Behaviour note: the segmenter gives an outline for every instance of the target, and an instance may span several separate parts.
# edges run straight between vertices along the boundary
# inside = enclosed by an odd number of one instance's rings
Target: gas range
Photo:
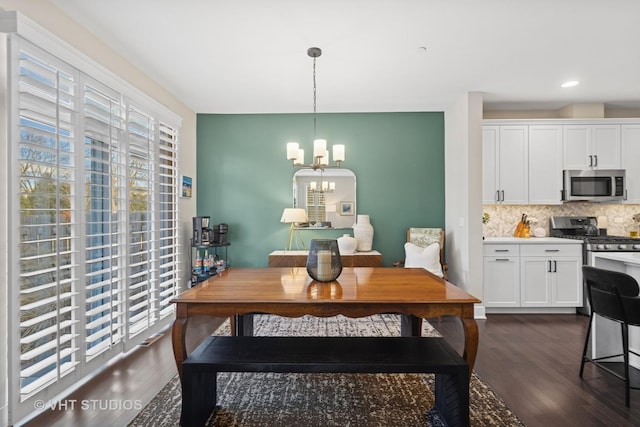
[[[585,249],[588,251],[622,251],[627,252],[640,251],[640,239],[636,239],[622,236],[587,236],[565,235],[558,235],[557,237],[567,238],[581,240],[585,243]]]
[[[550,218],[550,236],[557,237],[575,239],[584,241],[584,252],[602,252],[606,251],[615,252],[640,252],[640,239],[621,236],[617,236],[601,235],[597,225],[597,218],[585,216],[584,217],[576,216],[572,217],[566,216],[555,216]]]

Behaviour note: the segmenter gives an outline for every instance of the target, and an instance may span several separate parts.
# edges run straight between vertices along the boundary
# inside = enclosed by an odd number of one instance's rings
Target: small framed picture
[[[181,197],[186,198],[191,198],[192,194],[192,178],[184,175],[181,175],[180,183],[181,187]]]
[[[339,209],[339,214],[345,216],[350,216],[354,215],[354,202],[340,202]]]

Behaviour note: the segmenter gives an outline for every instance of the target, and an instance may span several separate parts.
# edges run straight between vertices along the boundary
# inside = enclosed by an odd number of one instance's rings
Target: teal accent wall
[[[228,250],[231,265],[238,267],[267,267],[269,252],[284,249],[288,242],[289,225],[279,222],[283,209],[292,206],[292,178],[295,170],[286,158],[286,142],[297,140],[305,150],[307,163],[311,157],[313,134],[313,114],[240,114],[236,115],[198,114],[197,122],[197,215],[210,217],[214,224],[227,223],[229,227],[228,239],[232,243]],[[404,245],[407,227],[444,227],[445,216],[444,147],[444,112],[418,112],[414,113],[345,113],[317,114],[317,137],[327,139],[329,146],[339,143],[346,145],[346,160],[342,166],[355,172],[357,183],[357,214],[369,214],[374,230],[373,249],[382,252],[384,265],[389,266],[395,261],[404,259]],[[346,232],[353,234],[350,230],[300,230],[306,248],[311,238],[339,237]]]

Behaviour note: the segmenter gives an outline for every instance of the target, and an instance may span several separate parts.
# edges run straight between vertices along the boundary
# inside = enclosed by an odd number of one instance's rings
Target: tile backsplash
[[[629,236],[630,230],[638,230],[640,225],[632,219],[633,215],[640,212],[640,205],[607,204],[597,203],[585,203],[578,202],[559,205],[483,205],[483,213],[489,214],[489,222],[483,225],[483,235],[487,237],[497,237],[512,236],[516,226],[524,212],[532,222],[531,227],[532,231],[538,227],[544,228],[547,236],[549,234],[549,217],[554,216],[585,216],[606,217],[608,224],[607,231],[608,235]]]

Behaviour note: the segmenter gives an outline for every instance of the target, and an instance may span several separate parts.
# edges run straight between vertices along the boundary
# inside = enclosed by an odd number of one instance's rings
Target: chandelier
[[[335,182],[331,181],[332,182],[326,181],[321,181],[319,186],[317,181],[313,181],[309,182],[308,190],[312,192],[320,192],[324,193],[329,192],[334,192],[335,188]]]
[[[316,110],[317,102],[316,67],[316,60],[322,53],[321,49],[317,47],[312,47],[307,50],[307,54],[313,59],[313,129],[314,133],[313,156],[311,164],[305,164],[304,155],[304,151],[297,142],[288,142],[286,147],[287,155],[287,159],[292,161],[294,167],[311,169],[315,170],[319,169],[323,170],[327,168],[339,168],[345,159],[345,146],[342,144],[333,145],[332,150],[333,159],[335,165],[330,164],[330,157],[327,148],[327,141],[324,139],[316,139]]]

